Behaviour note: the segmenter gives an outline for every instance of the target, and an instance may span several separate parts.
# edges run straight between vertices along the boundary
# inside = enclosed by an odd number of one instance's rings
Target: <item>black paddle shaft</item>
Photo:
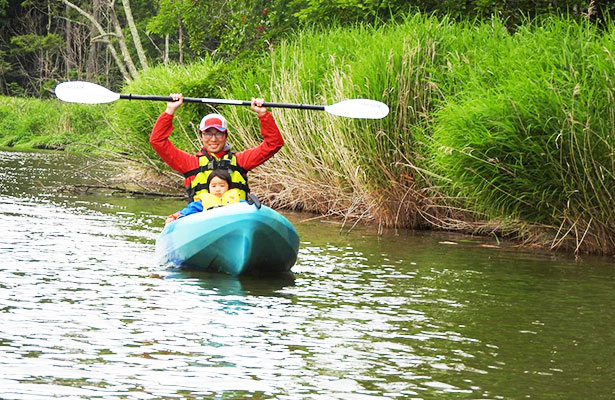
[[[183,101],[193,103],[214,104],[251,106],[251,101],[232,100],[205,98],[198,98],[184,97]],[[324,111],[326,106],[320,105],[299,104],[287,103],[276,103],[266,102],[261,106],[265,107],[299,109]],[[132,94],[120,94],[120,99],[135,100],[142,100],[163,101],[168,102],[174,100],[169,96],[138,95]]]

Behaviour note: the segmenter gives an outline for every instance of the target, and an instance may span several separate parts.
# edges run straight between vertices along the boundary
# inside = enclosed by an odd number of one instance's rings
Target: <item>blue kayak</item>
[[[253,204],[241,202],[200,212],[183,217],[166,225],[156,241],[156,254],[161,263],[204,270],[215,270],[235,276],[242,274],[274,274],[288,272],[297,260],[299,237],[293,225],[281,214],[266,206],[257,207]]]

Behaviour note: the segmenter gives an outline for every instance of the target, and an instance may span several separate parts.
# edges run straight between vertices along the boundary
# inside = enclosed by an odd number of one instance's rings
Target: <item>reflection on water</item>
[[[61,154],[0,153],[0,399],[97,398],[344,399],[613,398],[612,382],[615,378],[611,365],[614,343],[613,290],[615,274],[611,260],[594,259],[579,263],[566,257],[478,247],[475,240],[403,232],[379,237],[367,229],[340,236],[338,229],[319,222],[301,223],[301,215],[290,215],[302,238],[299,260],[292,275],[276,279],[236,278],[218,274],[170,269],[155,264],[154,241],[162,226],[163,217],[179,208],[181,202],[108,196],[102,193],[78,196],[55,192],[51,187],[93,179],[91,175],[105,176],[86,160]]]

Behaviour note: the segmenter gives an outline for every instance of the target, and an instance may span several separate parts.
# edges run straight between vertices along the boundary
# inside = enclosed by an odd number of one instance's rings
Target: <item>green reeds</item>
[[[447,21],[415,15],[402,24],[389,27],[358,27],[350,30],[337,29],[324,33],[307,32],[295,40],[278,45],[260,64],[271,65],[268,88],[262,88],[262,81],[247,81],[240,75],[231,84],[231,96],[246,97],[252,93],[265,91],[273,101],[329,104],[349,98],[369,98],[387,102],[392,113],[382,121],[350,120],[311,112],[273,111],[286,140],[284,151],[258,170],[258,177],[265,182],[272,201],[283,206],[335,215],[354,220],[372,220],[384,226],[418,227],[426,222],[419,214],[433,211],[433,205],[423,192],[432,185],[422,165],[425,159],[423,139],[433,105],[434,87],[428,79],[435,61],[438,36],[456,28]],[[247,131],[241,133],[247,137],[244,144],[253,144],[255,139]]]
[[[615,74],[613,30],[601,31],[588,23],[555,18],[522,27],[514,34],[482,41],[480,50],[464,52],[464,58],[455,59],[453,72],[465,81],[437,114],[433,146],[434,168],[449,179],[451,193],[465,198],[468,205],[492,219],[512,219],[543,228],[552,233],[551,245],[581,251],[615,253],[615,233],[613,188],[615,184],[615,130],[614,119],[615,111],[613,78]]]
[[[81,105],[69,105],[56,100],[45,100],[29,98],[3,97],[0,102],[0,146],[19,148],[58,149],[70,149],[75,151],[100,143],[110,133],[101,122],[104,116],[104,108],[93,110],[87,106]]]

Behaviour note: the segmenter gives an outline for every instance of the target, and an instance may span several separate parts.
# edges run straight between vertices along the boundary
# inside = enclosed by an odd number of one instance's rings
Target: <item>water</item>
[[[263,280],[173,270],[158,265],[154,258],[154,242],[163,225],[163,217],[182,207],[182,201],[118,196],[107,193],[75,194],[53,189],[64,184],[89,183],[106,177],[94,161],[55,153],[0,153],[0,399],[170,399],[189,398],[244,399],[508,399],[614,398],[615,394],[614,349],[615,270],[612,258],[574,260],[567,256],[481,246],[489,240],[440,234],[388,233],[381,237],[367,227],[342,235],[336,225],[307,220],[305,215],[288,214],[301,235],[301,253],[292,277]]]

